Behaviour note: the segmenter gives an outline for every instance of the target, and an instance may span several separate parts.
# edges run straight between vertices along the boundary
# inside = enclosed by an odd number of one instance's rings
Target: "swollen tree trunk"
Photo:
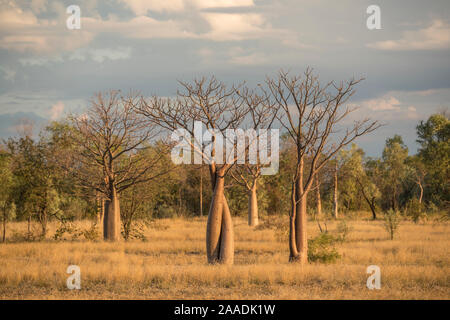
[[[256,182],[256,180],[252,187],[248,192],[249,199],[248,208],[248,225],[254,227],[252,226],[257,226],[259,222],[258,219],[258,208],[257,195],[256,188],[257,190]]]
[[[290,257],[290,262],[298,262],[301,264],[306,264],[308,260],[307,226],[307,214],[306,210],[307,194],[304,190],[303,185],[303,158],[301,158],[299,165],[299,174],[294,184],[293,191],[296,197],[292,197],[291,205],[296,208],[291,208],[291,216],[293,216],[293,226],[291,226],[292,231],[296,231],[293,235],[291,231],[292,242],[291,247],[295,244],[295,248],[291,248]]]
[[[334,174],[334,196],[333,207],[333,211],[335,219],[339,218],[338,217],[338,174],[338,169],[337,160],[336,163]]]
[[[234,261],[234,239],[233,226],[231,218],[231,214],[224,193],[224,174],[223,170],[217,172],[213,169],[211,169],[211,176],[213,188],[213,195],[207,221],[206,243],[206,247],[208,263],[213,264],[218,263],[231,265]]]
[[[103,222],[104,217],[105,207],[105,202],[103,198],[101,196],[97,195],[96,204],[97,202],[97,228],[100,228],[100,231],[103,231],[101,227],[99,226],[103,226],[104,220]]]
[[[105,208],[103,230],[104,236],[104,240],[111,241],[120,241],[120,207],[119,200],[116,189],[114,185],[110,185],[109,191],[110,191],[109,199],[105,200]]]

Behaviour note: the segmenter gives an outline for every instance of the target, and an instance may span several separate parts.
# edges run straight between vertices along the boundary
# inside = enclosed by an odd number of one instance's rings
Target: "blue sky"
[[[323,80],[344,80],[353,76],[367,78],[359,86],[357,94],[348,103],[361,108],[352,117],[370,116],[387,124],[377,132],[358,141],[369,155],[380,155],[386,138],[397,133],[403,136],[411,151],[415,152],[415,127],[419,120],[427,118],[430,114],[449,107],[450,93],[450,1],[383,1],[343,0],[339,1],[301,0],[272,1],[268,0],[120,0],[88,1],[34,0],[20,1],[0,0],[0,115],[18,112],[30,112],[47,119],[59,119],[69,112],[81,112],[95,92],[108,89],[139,90],[144,94],[173,95],[177,88],[177,79],[188,80],[198,76],[215,74],[218,78],[229,83],[247,80],[251,85],[263,81],[266,75],[273,75],[281,68],[301,72],[308,66],[313,67]],[[66,8],[73,3],[81,8],[81,30],[69,30],[66,26]],[[367,6],[377,4],[381,10],[381,30],[368,30],[366,26]]]

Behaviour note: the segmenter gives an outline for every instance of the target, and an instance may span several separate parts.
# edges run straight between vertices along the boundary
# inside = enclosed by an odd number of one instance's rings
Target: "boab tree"
[[[179,133],[186,147],[183,152],[184,163],[191,163],[191,150],[194,150],[194,163],[199,164],[204,162],[208,164],[213,192],[208,216],[206,238],[206,245],[208,263],[232,264],[234,259],[234,234],[230,211],[225,194],[225,177],[238,159],[244,155],[251,145],[254,145],[254,136],[250,137],[243,148],[234,148],[235,135],[230,134],[232,129],[241,128],[242,132],[248,128],[252,128],[252,122],[246,121],[255,107],[253,103],[247,103],[240,91],[243,85],[228,87],[213,77],[197,79],[192,83],[180,82],[182,89],[178,91],[175,99],[153,97],[149,99],[145,99],[141,106],[140,113],[146,116],[150,123],[156,124],[174,133]],[[232,152],[226,152],[224,157],[223,143],[224,138],[227,145],[233,145]],[[259,104],[266,102],[262,99],[255,102]],[[203,135],[203,126],[207,130]]]
[[[273,98],[281,111],[278,118],[282,126],[288,133],[296,148],[296,164],[294,173],[291,180],[291,201],[289,237],[290,257],[291,262],[297,261],[302,264],[307,263],[308,256],[306,203],[308,193],[311,189],[315,175],[326,163],[338,153],[340,149],[346,146],[357,138],[374,130],[379,126],[377,122],[366,119],[355,121],[351,127],[341,128],[342,121],[354,110],[344,106],[355,91],[355,87],[362,79],[357,80],[353,79],[346,82],[320,84],[318,78],[309,67],[302,76],[294,76],[284,71],[280,71],[276,79],[267,78],[267,83]],[[305,171],[305,157],[311,155],[311,163]]]
[[[105,240],[116,241],[120,239],[120,211],[119,194],[123,191],[132,186],[149,181],[166,173],[167,169],[157,165],[164,153],[162,152],[149,154],[140,151],[146,148],[153,139],[157,139],[159,132],[155,127],[150,127],[143,117],[135,111],[140,100],[137,95],[131,93],[126,96],[122,96],[119,91],[111,91],[105,94],[99,93],[91,101],[91,105],[85,114],[77,117],[72,116],[70,120],[75,132],[71,136],[76,147],[73,151],[73,162],[70,167],[75,168],[77,177],[82,186],[103,194],[105,201],[105,210],[103,220],[103,234]]]
[[[247,161],[244,163],[236,165],[230,172],[234,180],[245,189],[248,194],[248,226],[257,226],[259,223],[259,218],[257,194],[257,185],[258,181],[265,169],[263,168],[265,164],[263,159],[258,154],[254,162],[248,161],[250,157],[249,152],[251,148],[246,151],[245,157]],[[252,128],[265,130],[271,128],[276,118],[277,110],[268,93],[260,86],[259,92],[244,87],[239,93],[243,99],[245,104],[249,107],[249,118]],[[268,139],[259,131],[256,135],[255,142],[260,137],[259,143],[260,151],[269,153],[273,152],[277,152],[280,150],[271,150],[272,142],[268,146],[262,144]],[[278,135],[272,137],[278,139]]]

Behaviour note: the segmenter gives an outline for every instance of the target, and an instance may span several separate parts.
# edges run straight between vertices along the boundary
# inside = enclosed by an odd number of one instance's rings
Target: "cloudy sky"
[[[413,153],[416,149],[415,125],[424,118],[450,106],[450,2],[446,0],[439,1],[385,0],[345,0],[335,1],[305,0],[75,0],[0,0],[0,118],[16,112],[33,113],[45,119],[58,119],[68,112],[80,112],[95,92],[108,89],[139,90],[144,94],[173,95],[177,87],[177,80],[190,80],[194,77],[213,74],[226,82],[237,82],[246,80],[253,85],[282,68],[300,72],[311,65],[323,80],[343,80],[353,76],[366,78],[350,103],[360,107],[359,115],[372,117],[384,122],[385,126],[377,132],[358,141],[370,156],[380,155],[385,139],[397,133],[402,135]],[[381,10],[381,30],[369,30],[366,26],[367,6],[377,4]],[[68,30],[66,7],[77,4],[81,10],[81,30]],[[15,125],[9,121],[0,121],[1,126]]]

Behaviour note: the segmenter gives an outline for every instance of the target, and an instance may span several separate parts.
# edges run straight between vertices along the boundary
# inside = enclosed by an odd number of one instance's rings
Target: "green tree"
[[[29,136],[25,136],[17,139],[10,138],[7,143],[13,161],[12,170],[16,181],[15,186],[15,202],[21,218],[27,217],[28,218],[35,217],[41,225],[41,238],[45,238],[47,231],[47,224],[50,216],[54,215],[58,212],[60,200],[58,193],[55,187],[55,181],[54,168],[52,164],[49,160],[47,144],[40,140],[36,142]]]
[[[364,199],[372,213],[373,219],[376,219],[377,202],[380,196],[380,192],[377,186],[371,178],[373,167],[371,164],[364,161],[364,151],[355,144],[352,144],[351,150],[343,150],[340,155],[341,161],[341,167],[340,171],[341,179],[341,198],[343,198],[344,204],[347,203],[347,209],[357,210],[362,206]]]
[[[11,169],[11,159],[10,155],[6,152],[2,150],[0,153],[0,208],[2,216],[2,223],[3,227],[2,242],[6,242],[6,227],[7,221],[12,219],[15,215],[15,210],[16,208],[13,199],[13,175]]]
[[[450,121],[446,113],[442,114],[435,114],[429,117],[428,121],[421,121],[417,127],[417,133],[418,137],[417,141],[420,145],[418,156],[424,164],[428,174],[425,179],[427,187],[424,193],[424,197],[429,201],[441,206],[448,205],[450,201]]]
[[[382,155],[383,175],[384,180],[383,193],[384,197],[386,200],[385,205],[384,203],[385,208],[392,208],[394,211],[399,209],[399,201],[400,195],[403,190],[402,186],[407,173],[407,167],[405,163],[408,156],[408,149],[404,143],[402,137],[396,134],[393,138],[388,138]]]

